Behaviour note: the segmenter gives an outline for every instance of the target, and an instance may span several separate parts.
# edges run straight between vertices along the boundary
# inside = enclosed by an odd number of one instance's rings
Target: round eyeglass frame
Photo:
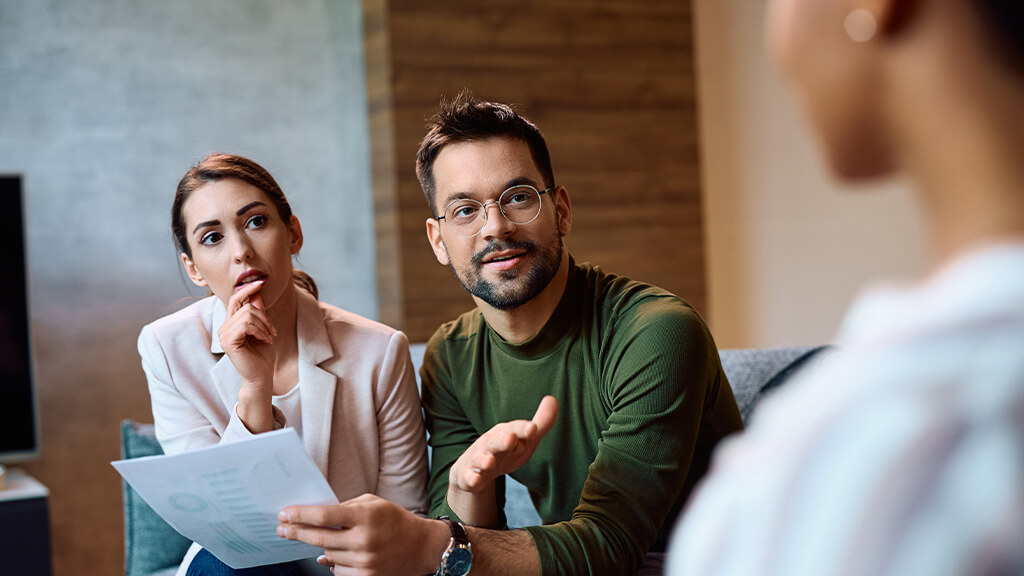
[[[543,196],[556,188],[555,184],[543,190],[539,190],[534,186],[527,184],[518,184],[505,189],[497,199],[486,202],[482,202],[469,198],[462,198],[451,201],[446,206],[441,215],[435,217],[439,222],[448,218],[444,215],[454,203],[468,201],[480,205],[483,217],[483,221],[478,230],[472,234],[466,235],[458,234],[459,237],[466,238],[471,238],[480,234],[486,225],[488,216],[488,209],[491,204],[497,204],[502,217],[512,224],[519,225],[526,225],[531,223],[539,217],[543,207]],[[537,214],[529,220],[525,222],[515,222],[508,217],[504,210],[501,200],[511,191],[520,188],[528,188],[537,193],[539,202]]]

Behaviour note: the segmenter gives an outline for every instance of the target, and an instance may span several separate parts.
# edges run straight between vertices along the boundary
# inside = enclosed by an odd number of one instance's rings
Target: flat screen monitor
[[[34,388],[29,327],[24,216],[21,177],[0,175],[0,250],[4,255],[2,263],[3,278],[0,282],[0,403],[3,407],[0,423],[0,463],[23,461],[39,456],[39,422]]]

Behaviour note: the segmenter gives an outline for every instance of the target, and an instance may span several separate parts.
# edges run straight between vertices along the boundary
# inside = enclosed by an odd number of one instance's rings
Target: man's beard
[[[484,248],[472,257],[468,267],[456,267],[449,256],[450,268],[465,290],[496,309],[505,311],[514,309],[533,299],[545,289],[557,272],[561,263],[563,242],[560,234],[556,230],[555,237],[556,241],[546,247],[540,247],[533,241],[492,241]],[[533,256],[533,263],[529,270],[523,272],[514,269],[499,271],[499,275],[504,281],[499,284],[483,279],[481,274],[484,258],[491,253],[507,250],[525,250],[523,256]]]

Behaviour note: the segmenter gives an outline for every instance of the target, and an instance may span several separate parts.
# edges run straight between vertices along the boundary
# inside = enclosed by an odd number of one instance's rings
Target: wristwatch
[[[447,524],[451,533],[451,539],[448,546],[441,557],[440,566],[436,576],[467,576],[470,572],[473,558],[471,547],[462,524],[451,520],[447,515],[437,518]]]

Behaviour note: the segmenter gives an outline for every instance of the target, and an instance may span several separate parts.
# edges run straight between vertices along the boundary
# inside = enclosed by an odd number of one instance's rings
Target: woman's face
[[[856,179],[880,175],[892,169],[882,111],[884,92],[880,74],[881,51],[876,37],[865,39],[863,32],[864,16],[871,22],[868,12],[860,11],[851,18],[857,3],[846,0],[769,0],[766,22],[766,35],[770,54],[796,94],[805,114],[822,142],[830,166],[841,178]]]
[[[284,291],[292,286],[292,270],[291,257],[301,249],[302,235],[297,218],[292,215],[291,222],[284,222],[268,195],[258,188],[239,179],[229,178],[206,184],[192,192],[183,207],[184,222],[192,257],[181,255],[186,270],[195,285],[207,287],[226,305],[234,291],[245,283],[257,280],[265,280],[261,293],[265,307],[271,308]]]

